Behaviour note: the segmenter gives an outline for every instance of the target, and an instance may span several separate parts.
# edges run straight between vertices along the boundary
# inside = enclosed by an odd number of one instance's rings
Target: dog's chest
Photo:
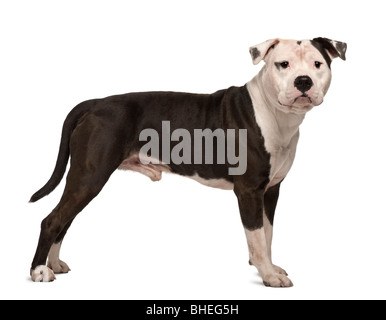
[[[284,179],[292,166],[295,156],[297,143],[299,138],[299,127],[304,118],[304,115],[290,114],[286,114],[277,110],[272,106],[266,105],[265,101],[257,91],[256,95],[256,88],[250,85],[249,89],[255,114],[256,121],[261,131],[261,133],[264,139],[264,145],[266,150],[270,155],[270,172],[268,188],[278,183]],[[254,94],[250,91],[254,89]]]
[[[299,131],[288,141],[284,140],[277,137],[266,136],[265,141],[265,147],[267,151],[270,155],[270,181],[267,187],[268,188],[275,185],[284,179],[289,171],[293,163],[295,157],[296,149],[297,141],[298,143]],[[264,129],[261,129],[264,136]]]

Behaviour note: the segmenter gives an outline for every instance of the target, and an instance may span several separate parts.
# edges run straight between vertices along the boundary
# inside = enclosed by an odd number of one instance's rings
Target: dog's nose
[[[308,92],[306,91],[310,90],[313,85],[313,83],[312,79],[308,76],[300,76],[296,78],[294,82],[294,86],[300,91],[303,93]]]

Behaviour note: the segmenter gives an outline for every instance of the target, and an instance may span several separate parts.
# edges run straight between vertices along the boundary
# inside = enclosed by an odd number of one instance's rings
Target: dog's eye
[[[320,68],[322,64],[321,62],[317,61],[315,61],[315,66],[317,69],[321,69]]]
[[[280,63],[280,66],[284,69],[288,68],[289,66],[289,62],[287,61],[283,61],[285,62]]]
[[[284,61],[280,62],[275,62],[275,65],[277,69],[279,72],[283,69],[285,69],[289,68],[289,62],[287,61]]]

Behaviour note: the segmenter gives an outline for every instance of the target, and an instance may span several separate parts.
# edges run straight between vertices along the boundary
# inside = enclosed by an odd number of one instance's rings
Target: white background
[[[0,3],[0,79],[1,129],[0,298],[7,299],[386,299],[385,254],[386,234],[385,189],[385,51],[384,31],[386,26],[380,1],[333,1],[136,1],[16,1]],[[208,93],[234,85],[243,85],[257,73],[261,66],[253,66],[248,51],[249,46],[277,37],[299,39],[307,39],[321,36],[348,42],[347,61],[333,60],[333,82],[324,103],[309,113],[301,128],[301,137],[294,166],[283,185],[276,216],[273,248],[274,262],[287,270],[295,286],[288,289],[264,288],[255,268],[249,266],[246,241],[233,192],[208,188],[188,179],[167,175],[159,183],[152,183],[147,177],[131,172],[115,172],[99,196],[77,217],[64,242],[61,257],[73,270],[67,275],[60,275],[54,283],[35,284],[29,280],[29,269],[36,247],[42,220],[58,202],[64,186],[63,181],[51,195],[34,204],[28,204],[29,197],[48,180],[55,164],[63,121],[71,108],[83,100],[134,91],[166,90]]]

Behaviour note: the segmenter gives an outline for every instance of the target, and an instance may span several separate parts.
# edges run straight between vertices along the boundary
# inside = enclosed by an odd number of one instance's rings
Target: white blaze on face
[[[302,114],[312,109],[313,107],[321,104],[329,87],[331,79],[331,71],[327,63],[320,52],[313,46],[309,40],[302,41],[288,40],[281,40],[271,52],[266,56],[266,64],[262,81],[270,85],[266,85],[269,100],[276,101],[280,110],[286,113],[291,112]],[[301,92],[295,85],[295,80],[299,77],[309,77],[312,84],[311,88],[305,92]]]

